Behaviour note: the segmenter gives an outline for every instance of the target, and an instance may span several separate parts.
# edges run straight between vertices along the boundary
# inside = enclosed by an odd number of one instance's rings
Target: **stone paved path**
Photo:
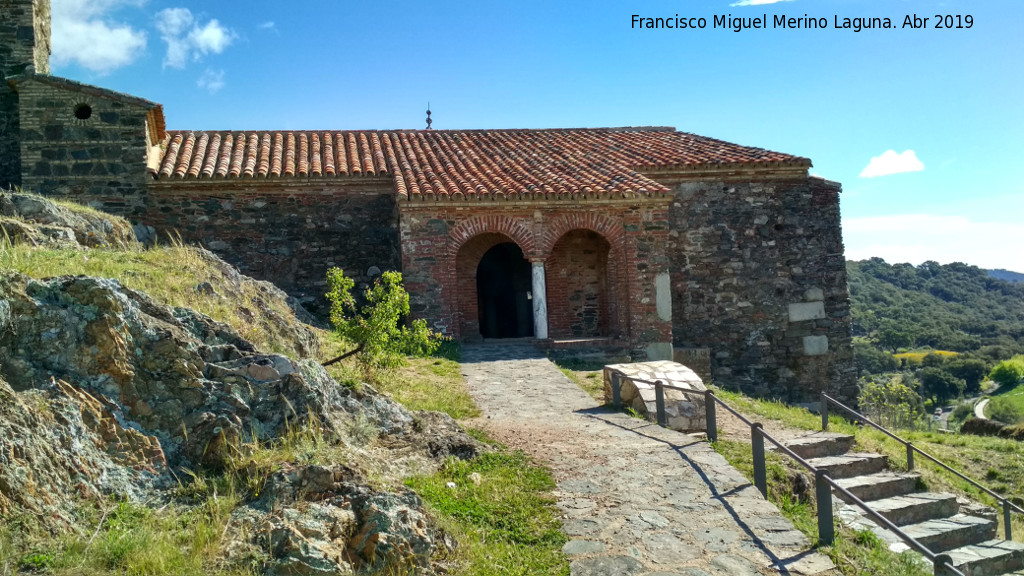
[[[749,576],[761,574],[831,574],[834,566],[826,557],[809,551],[809,542],[738,472],[730,466],[707,443],[601,407],[528,343],[469,345],[463,349],[462,372],[483,415],[478,423],[503,443],[524,450],[552,468],[556,479],[558,507],[563,511],[563,529],[571,540],[563,549],[570,558],[572,576]]]

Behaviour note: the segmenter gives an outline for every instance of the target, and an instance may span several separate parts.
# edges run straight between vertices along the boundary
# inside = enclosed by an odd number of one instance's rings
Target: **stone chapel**
[[[0,0],[0,184],[80,202],[131,219],[140,229],[173,234],[207,247],[251,276],[273,282],[315,310],[323,303],[326,269],[336,265],[365,285],[384,269],[402,271],[415,315],[460,342],[526,337],[555,352],[596,352],[642,359],[677,359],[723,385],[794,401],[826,390],[846,399],[856,394],[850,335],[850,310],[839,211],[840,184],[809,175],[810,159],[659,127],[553,129],[237,131],[167,130],[161,104],[49,74],[49,0]]]

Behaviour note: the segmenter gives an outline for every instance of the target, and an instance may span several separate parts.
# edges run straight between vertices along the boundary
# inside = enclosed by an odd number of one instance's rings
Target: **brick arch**
[[[620,220],[599,213],[578,213],[562,215],[552,220],[546,228],[540,243],[541,253],[545,259],[549,318],[549,333],[552,338],[586,336],[610,336],[614,338],[624,338],[630,330],[625,229]],[[603,291],[600,305],[600,330],[589,333],[578,333],[578,321],[573,316],[578,314],[580,280],[587,276],[587,271],[582,270],[566,275],[559,269],[571,265],[566,260],[564,240],[569,241],[582,231],[594,233],[607,244],[604,263],[592,262],[603,269],[594,280],[599,280]],[[590,248],[601,250],[597,244]]]
[[[453,323],[457,331],[456,336],[465,341],[473,341],[481,339],[476,275],[477,268],[485,254],[496,245],[508,242],[517,244],[527,256],[526,249],[514,238],[504,233],[492,232],[481,232],[463,242],[454,254],[449,285],[454,287],[454,298],[452,311]]]
[[[528,224],[524,223],[522,220],[503,215],[486,215],[472,217],[457,224],[450,234],[449,250],[451,258],[456,258],[463,246],[472,239],[482,234],[490,233],[504,235],[517,244],[522,250],[527,259],[537,258],[536,244],[533,233]]]
[[[560,215],[553,219],[546,225],[539,244],[539,253],[545,257],[549,255],[557,242],[570,231],[579,229],[590,230],[603,236],[610,244],[613,252],[621,252],[625,235],[625,228],[620,220],[606,215],[591,212]]]

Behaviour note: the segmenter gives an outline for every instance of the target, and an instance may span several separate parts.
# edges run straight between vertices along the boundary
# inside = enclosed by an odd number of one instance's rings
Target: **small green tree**
[[[425,320],[417,319],[406,325],[405,321],[410,311],[408,294],[403,287],[401,273],[393,271],[384,272],[364,293],[365,304],[360,307],[351,292],[355,281],[345,275],[340,268],[331,268],[327,275],[329,291],[326,296],[330,302],[330,320],[336,332],[345,339],[356,344],[355,349],[325,363],[324,367],[355,354],[366,372],[394,369],[403,363],[405,355],[427,355],[432,353],[440,346],[441,335],[429,329]]]
[[[858,400],[861,410],[873,421],[885,427],[898,428],[912,428],[914,423],[922,414],[921,400],[919,395],[909,386],[905,384],[902,376],[898,375],[890,379],[870,380],[862,380],[861,389]]]

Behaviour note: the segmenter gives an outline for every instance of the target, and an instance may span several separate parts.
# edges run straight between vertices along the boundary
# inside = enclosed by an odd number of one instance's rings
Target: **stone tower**
[[[50,0],[0,0],[0,188],[21,184],[20,137],[18,95],[7,82],[10,77],[28,73],[49,74],[50,36]]]

